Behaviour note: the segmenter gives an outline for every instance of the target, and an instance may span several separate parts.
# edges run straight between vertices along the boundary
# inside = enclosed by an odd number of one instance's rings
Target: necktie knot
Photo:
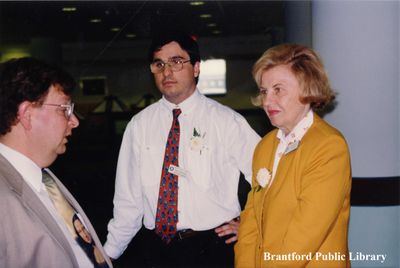
[[[53,179],[51,177],[47,172],[46,170],[42,169],[42,182],[46,185],[47,185],[52,182]]]
[[[181,113],[181,109],[173,109],[173,117],[175,121]]]

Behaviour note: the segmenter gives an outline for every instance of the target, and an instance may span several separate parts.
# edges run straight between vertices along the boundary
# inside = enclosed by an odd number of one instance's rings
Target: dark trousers
[[[190,268],[194,267],[198,268],[203,267],[216,267],[220,268],[227,267],[233,267],[234,261],[234,256],[233,243],[229,244],[225,244],[226,237],[221,238],[217,236],[213,229],[208,231],[197,232],[189,237],[185,237],[181,239],[178,234],[169,244],[164,243],[159,236],[155,234],[154,230],[149,230],[145,229],[144,240],[144,256],[147,267],[161,267],[165,268],[180,267]]]

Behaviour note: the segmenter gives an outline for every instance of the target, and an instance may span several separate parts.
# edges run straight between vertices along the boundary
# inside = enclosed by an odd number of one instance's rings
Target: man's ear
[[[17,122],[15,123],[21,123],[21,124],[25,129],[30,130],[32,126],[31,122],[32,116],[32,112],[33,106],[32,102],[26,101],[24,101],[19,105],[17,113]]]
[[[195,77],[199,77],[200,71],[200,62],[196,62],[194,65],[194,75]]]

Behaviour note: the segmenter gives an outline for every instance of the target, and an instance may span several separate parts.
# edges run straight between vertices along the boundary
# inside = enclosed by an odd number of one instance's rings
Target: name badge
[[[168,169],[169,174],[170,173],[178,176],[187,177],[187,171],[184,169],[174,165],[170,165]]]
[[[295,142],[288,144],[288,145],[284,153],[285,155],[295,150],[299,145],[299,141],[295,141]]]

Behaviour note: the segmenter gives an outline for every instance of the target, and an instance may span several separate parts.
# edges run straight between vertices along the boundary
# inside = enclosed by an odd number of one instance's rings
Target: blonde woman
[[[256,147],[253,159],[253,187],[248,196],[247,204],[241,216],[238,241],[235,247],[235,267],[349,267],[348,248],[348,227],[350,207],[351,173],[350,159],[348,147],[342,134],[318,116],[314,111],[323,107],[334,99],[335,94],[330,87],[327,75],[320,59],[314,51],[304,46],[292,44],[284,44],[268,49],[255,64],[253,70],[253,76],[259,88],[259,95],[255,102],[264,109],[271,123],[276,129],[267,134]]]

